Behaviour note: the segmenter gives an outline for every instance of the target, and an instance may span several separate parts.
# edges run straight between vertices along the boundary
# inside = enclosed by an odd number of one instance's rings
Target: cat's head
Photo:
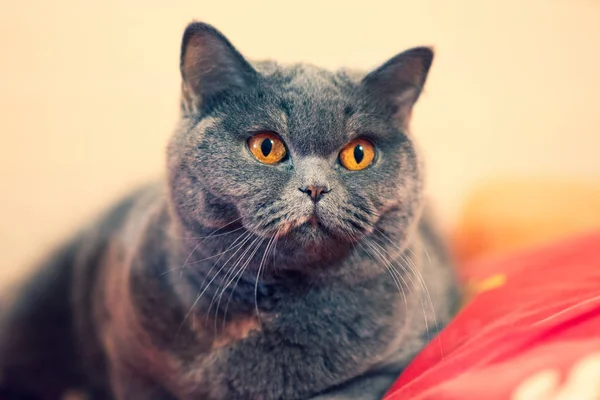
[[[170,186],[174,209],[183,223],[193,230],[195,226],[218,228],[237,221],[257,236],[284,238],[287,247],[316,254],[336,254],[372,232],[382,217],[393,210],[400,229],[408,229],[420,211],[422,180],[420,161],[407,130],[412,109],[424,85],[434,54],[429,48],[415,48],[401,53],[366,75],[345,71],[331,72],[308,65],[281,66],[270,62],[250,64],[221,33],[206,24],[192,23],[185,31],[181,51],[182,95],[182,119],[169,147],[168,157]]]

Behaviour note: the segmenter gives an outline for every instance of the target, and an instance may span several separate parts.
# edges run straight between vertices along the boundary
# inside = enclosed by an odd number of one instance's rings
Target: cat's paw
[[[309,400],[381,400],[396,379],[397,374],[387,374],[369,375],[357,378],[346,384],[325,393],[312,398]]]

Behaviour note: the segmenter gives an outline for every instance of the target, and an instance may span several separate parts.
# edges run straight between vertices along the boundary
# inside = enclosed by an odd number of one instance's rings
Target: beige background
[[[596,0],[522,0],[486,1],[477,0],[403,1],[242,1],[237,2],[205,1],[13,1],[3,0],[0,9],[0,173],[2,184],[0,207],[0,278],[5,280],[26,268],[30,261],[126,190],[162,172],[164,146],[177,118],[179,41],[186,23],[197,18],[216,25],[250,58],[274,58],[284,62],[305,61],[332,68],[344,65],[371,68],[409,46],[427,44],[436,46],[437,56],[427,89],[417,109],[413,128],[427,155],[430,168],[430,188],[445,219],[451,224],[465,195],[476,184],[492,176],[559,176],[600,179],[600,112],[600,3]]]

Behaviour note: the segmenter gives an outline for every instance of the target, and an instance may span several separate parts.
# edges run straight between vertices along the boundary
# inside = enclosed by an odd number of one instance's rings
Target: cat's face
[[[366,77],[344,72],[332,73],[315,67],[302,65],[283,67],[270,63],[248,64],[218,32],[204,24],[192,24],[185,33],[182,51],[183,97],[183,121],[170,146],[169,157],[171,191],[176,211],[188,225],[200,224],[217,228],[237,220],[247,229],[258,236],[285,238],[289,246],[316,252],[346,247],[372,232],[383,215],[394,209],[399,223],[408,226],[420,206],[421,184],[420,162],[406,130],[411,109],[424,83],[433,56],[429,49],[420,48],[401,54]]]

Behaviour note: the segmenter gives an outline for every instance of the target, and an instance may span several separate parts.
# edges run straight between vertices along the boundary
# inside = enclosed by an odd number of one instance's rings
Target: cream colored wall
[[[0,276],[12,276],[24,269],[29,261],[120,194],[161,172],[164,146],[177,117],[179,42],[186,22],[197,18],[218,26],[249,58],[274,58],[284,62],[305,61],[332,68],[343,65],[369,68],[412,45],[431,44],[437,48],[437,56],[427,89],[417,109],[413,126],[430,162],[430,188],[449,222],[471,186],[489,176],[558,175],[600,179],[600,112],[600,3],[594,0],[416,1],[304,1],[295,3],[278,1],[227,2],[213,1],[50,1],[18,2],[5,0],[0,8],[0,177],[3,181],[0,202]]]

